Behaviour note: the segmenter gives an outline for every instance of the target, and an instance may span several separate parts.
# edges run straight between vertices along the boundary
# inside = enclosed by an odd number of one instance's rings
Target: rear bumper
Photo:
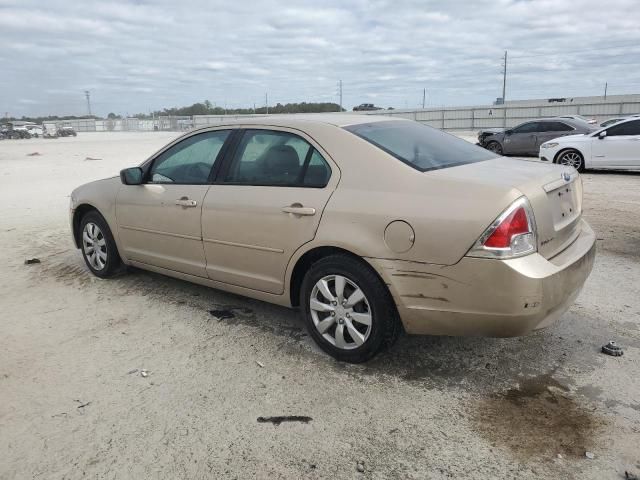
[[[453,266],[439,266],[394,260],[368,259],[385,281],[389,287],[406,331],[412,334],[451,335],[473,335],[503,337],[518,336],[549,325],[559,318],[576,299],[592,269],[595,256],[595,233],[583,219],[580,234],[572,244],[558,255],[548,260],[537,253],[520,258],[508,260],[485,259],[465,257]]]

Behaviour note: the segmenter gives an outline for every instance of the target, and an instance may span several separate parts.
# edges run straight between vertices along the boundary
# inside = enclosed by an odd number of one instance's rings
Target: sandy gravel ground
[[[72,246],[68,226],[68,194],[77,184],[118,173],[121,168],[137,164],[175,135],[163,133],[80,134],[76,139],[0,141],[0,478],[475,478],[624,479],[624,471],[640,472],[640,174],[585,173],[585,215],[597,232],[599,249],[595,269],[578,301],[556,326],[524,338],[503,339],[403,337],[391,351],[362,366],[340,364],[316,350],[293,311],[141,271],[132,271],[109,281],[93,278]],[[258,416],[297,415],[312,417],[308,423],[259,424]],[[613,338],[625,347],[625,355],[616,359],[599,353],[600,345]],[[212,316],[211,310],[231,311],[231,319]],[[25,258],[39,257],[41,264],[24,265]],[[595,459],[584,458],[585,451],[594,452]]]

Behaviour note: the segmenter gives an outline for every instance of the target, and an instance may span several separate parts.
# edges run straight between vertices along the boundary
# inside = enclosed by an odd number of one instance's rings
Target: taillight
[[[488,227],[468,253],[466,256],[496,258],[513,258],[529,254],[537,251],[536,233],[534,216],[528,201],[525,197],[521,197],[510,206]]]

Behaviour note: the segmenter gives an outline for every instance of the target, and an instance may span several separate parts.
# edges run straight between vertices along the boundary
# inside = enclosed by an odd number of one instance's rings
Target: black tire
[[[335,254],[321,259],[312,265],[303,279],[300,295],[301,315],[310,335],[321,349],[339,361],[354,363],[366,362],[381,351],[387,349],[397,340],[402,328],[394,302],[386,286],[371,267],[359,259],[343,254]],[[326,277],[335,275],[343,277],[361,290],[364,294],[367,309],[365,311],[371,318],[368,335],[362,344],[349,349],[340,348],[326,338],[316,327],[310,305],[312,294],[317,283]],[[357,305],[352,312],[350,323],[361,328],[368,329],[354,321]],[[353,344],[357,343],[349,333],[346,325],[342,325],[347,339],[351,339]],[[332,328],[334,333],[338,326],[337,318],[326,333],[330,335]],[[346,295],[348,285],[344,291]]]
[[[108,278],[116,274],[121,265],[121,260],[111,231],[106,221],[98,211],[90,211],[83,216],[80,222],[79,229],[77,233],[81,252],[84,260],[87,266],[94,275],[101,278]],[[94,256],[94,261],[90,260],[89,256],[90,248],[88,248],[90,244],[84,237],[85,230],[89,224],[96,225],[100,232],[95,237],[97,240],[104,239],[104,248],[98,247],[107,257],[104,261],[101,256],[97,260]]]
[[[566,165],[574,167],[578,172],[582,173],[585,169],[584,158],[582,154],[578,151],[574,149],[566,149],[568,150],[561,151],[556,158],[555,163],[562,165]]]
[[[503,151],[502,147],[499,142],[495,141],[491,141],[487,144],[486,149],[495,153],[499,155],[503,155]]]

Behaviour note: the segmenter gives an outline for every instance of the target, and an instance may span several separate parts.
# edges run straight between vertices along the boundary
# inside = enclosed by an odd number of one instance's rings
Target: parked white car
[[[30,125],[25,125],[26,129],[28,130],[32,137],[36,137],[36,138],[44,136],[43,135],[43,127],[40,125],[32,124],[28,124]]]
[[[541,161],[571,166],[580,171],[591,168],[598,169],[617,169],[640,170],[640,119],[632,117],[591,133],[585,134],[560,137],[544,143],[540,146],[539,157]]]
[[[580,120],[592,125],[596,124],[597,120],[594,118],[588,118],[581,115],[563,115],[565,116],[560,116],[557,118],[564,118],[569,119]]]

